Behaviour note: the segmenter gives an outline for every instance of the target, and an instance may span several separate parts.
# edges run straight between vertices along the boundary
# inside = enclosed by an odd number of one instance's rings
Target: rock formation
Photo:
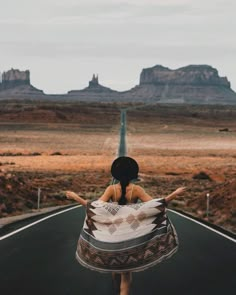
[[[216,69],[207,65],[191,65],[174,70],[158,65],[157,65],[151,68],[143,69],[140,76],[140,84],[124,94],[127,99],[132,97],[138,100],[151,100],[158,101],[161,103],[205,103],[221,103],[223,104],[236,103],[236,94],[230,87],[230,83],[226,77],[220,77]]]
[[[68,92],[69,98],[74,100],[91,101],[110,101],[119,100],[119,92],[103,86],[99,84],[98,77],[94,73],[91,81],[89,81],[89,86],[81,90],[73,90]]]
[[[230,83],[226,77],[220,77],[216,69],[208,65],[191,65],[174,70],[158,65],[154,66],[154,67],[143,69],[140,76],[140,83],[136,86],[128,91],[120,92],[111,89],[100,84],[98,79],[98,75],[93,75],[92,79],[87,87],[81,90],[73,90],[63,95],[44,95],[42,91],[37,89],[30,84],[30,75],[29,71],[21,71],[12,69],[2,75],[2,84],[0,78],[0,99],[15,98],[29,98],[44,98],[48,100],[56,100],[96,102],[123,102],[160,103],[178,103],[201,104],[236,104],[236,93],[230,87]]]
[[[36,88],[30,84],[30,74],[29,70],[23,71],[21,71],[17,69],[12,69],[4,73],[3,71],[3,73],[0,85],[0,95],[7,95],[7,94],[12,95],[27,94],[25,95],[31,94],[29,95],[43,94],[43,91],[40,90]]]
[[[89,88],[95,88],[99,86],[98,78],[98,74],[96,77],[94,73],[91,81],[89,81]]]
[[[226,77],[219,77],[218,72],[215,68],[207,65],[190,65],[176,70],[172,70],[162,66],[158,65],[152,68],[144,69],[143,70],[140,77],[140,85],[152,84],[157,85],[164,85],[168,84],[175,85],[190,85],[201,86],[205,85],[210,86],[222,86],[230,88],[230,84]]]
[[[16,69],[12,69],[8,71],[3,73],[2,78],[2,89],[8,89],[23,85],[30,85],[30,73],[28,70],[24,71],[20,71]]]
[[[117,91],[115,91],[107,87],[105,87],[100,84],[99,83],[98,78],[98,74],[96,77],[94,73],[91,81],[89,81],[89,86],[81,90],[73,90],[68,92],[68,94],[75,95],[73,94],[78,94],[82,92],[86,92],[103,93],[117,93]]]

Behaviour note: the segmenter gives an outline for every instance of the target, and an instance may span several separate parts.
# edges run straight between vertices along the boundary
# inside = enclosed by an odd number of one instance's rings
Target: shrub
[[[203,180],[207,180],[212,181],[211,177],[207,174],[204,172],[202,171],[198,173],[193,176],[193,179]]]

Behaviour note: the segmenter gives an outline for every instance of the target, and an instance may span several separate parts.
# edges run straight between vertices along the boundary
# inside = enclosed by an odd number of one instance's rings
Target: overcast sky
[[[101,84],[117,90],[126,90],[139,83],[139,76],[142,69],[159,64],[174,69],[191,64],[208,64],[218,69],[220,76],[227,76],[234,90],[236,90],[236,66],[235,62],[236,50],[236,19],[235,15],[236,7],[236,0],[91,0],[0,0],[0,72],[15,68],[22,70],[30,69],[31,75],[31,81],[34,86],[48,93],[64,93],[73,89],[81,89],[87,86],[94,72],[99,74],[99,79]]]

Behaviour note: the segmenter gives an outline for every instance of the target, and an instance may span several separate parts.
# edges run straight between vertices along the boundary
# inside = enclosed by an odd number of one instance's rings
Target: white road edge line
[[[236,239],[233,238],[228,236],[225,234],[221,233],[221,232],[216,230],[216,229],[209,227],[211,226],[204,225],[206,224],[199,222],[201,221],[198,221],[178,212],[170,209],[168,209],[166,210],[181,216],[198,224],[218,234],[234,242],[235,243],[236,243]]]
[[[57,215],[62,214],[66,212],[77,208],[82,206],[83,205],[78,205],[73,207],[53,214],[43,218],[39,220],[27,225],[12,232],[8,234],[1,237],[0,236],[0,241],[5,239],[13,235],[30,227],[44,221]],[[166,209],[169,211],[176,214],[181,216],[206,228],[236,243],[236,239],[230,237],[208,226],[196,220],[182,214],[173,210],[169,209]]]
[[[27,225],[12,232],[1,237],[0,236],[0,241],[5,239],[13,235],[37,224],[46,220],[55,216],[66,212],[77,208],[82,206],[83,205],[79,205],[75,206],[71,208],[63,210],[43,218],[32,223]]]

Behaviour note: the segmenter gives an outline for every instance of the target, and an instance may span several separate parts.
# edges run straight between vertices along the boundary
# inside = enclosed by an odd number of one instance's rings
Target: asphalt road
[[[112,289],[111,276],[107,274],[102,274],[88,270],[78,264],[75,259],[75,253],[77,241],[84,219],[84,208],[80,207],[55,216],[0,241],[0,286],[1,294],[8,295],[20,294],[25,295],[40,295],[45,294],[56,295],[100,294],[104,295],[113,294]],[[180,245],[179,250],[173,257],[150,269],[143,272],[133,274],[132,295],[154,294],[163,293],[169,295],[179,294],[186,295],[199,295],[234,294],[236,287],[235,275],[236,271],[236,243],[219,235],[201,226],[172,212],[167,212],[173,222],[178,233]]]
[[[79,295],[83,294],[108,295],[113,294],[111,275],[92,272],[79,265],[75,259],[76,245],[85,215],[84,207],[71,209],[54,216],[5,238],[0,236],[0,286],[1,294],[8,295]],[[143,272],[133,274],[132,295],[155,295],[159,294],[172,295],[223,295],[234,294],[236,289],[236,241],[227,238],[174,212],[169,211],[168,214],[177,231],[180,245],[178,252],[171,258],[154,267]],[[119,155],[126,155],[125,130],[126,124],[125,111],[124,113],[121,126],[120,136],[124,137],[122,146],[119,150]]]
[[[127,154],[126,137],[126,110],[121,110],[120,123],[120,139],[118,151],[118,156],[126,156]]]

